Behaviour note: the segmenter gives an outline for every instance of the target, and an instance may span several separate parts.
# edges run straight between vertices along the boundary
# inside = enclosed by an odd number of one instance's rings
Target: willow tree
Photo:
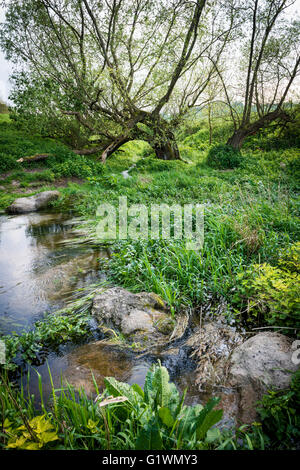
[[[9,59],[18,63],[20,77],[26,77],[23,97],[35,97],[32,102],[40,115],[47,107],[56,116],[62,115],[74,119],[88,136],[97,136],[100,145],[91,149],[77,149],[77,153],[85,154],[100,151],[103,161],[123,144],[134,139],[146,140],[154,149],[157,157],[166,160],[180,158],[173,132],[179,117],[185,109],[195,104],[215,72],[214,64],[201,67],[211,53],[218,61],[231,26],[220,19],[220,10],[204,0],[189,1],[183,0],[94,0],[12,0],[4,2],[7,8],[6,19],[1,28],[1,45]],[[215,28],[209,27],[213,19]]]
[[[292,94],[292,87],[296,84],[300,69],[300,23],[291,7],[295,4],[295,0],[233,0],[236,21],[241,16],[243,20],[234,59],[231,51],[228,61],[230,68],[234,69],[235,75],[218,70],[219,77],[222,83],[226,100],[234,127],[234,131],[227,143],[237,149],[241,147],[246,137],[256,134],[260,130],[275,122],[288,120],[289,116],[286,110],[286,102]],[[234,64],[234,60],[239,63]]]

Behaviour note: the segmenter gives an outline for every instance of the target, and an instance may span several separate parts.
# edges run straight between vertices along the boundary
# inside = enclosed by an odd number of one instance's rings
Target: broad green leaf
[[[159,366],[155,368],[153,379],[153,387],[157,392],[156,391],[156,396],[157,404],[162,407],[167,406],[169,401],[170,396],[169,381],[169,374],[166,368],[159,365]]]
[[[140,386],[138,384],[134,383],[131,387],[133,391],[137,393],[139,395],[144,399],[144,392]]]
[[[154,398],[155,394],[155,390],[153,393],[153,367],[151,367],[148,371],[146,375],[144,387],[144,398],[146,403],[150,404],[150,403]]]
[[[37,444],[39,443],[31,442],[27,442],[29,443],[25,443],[22,447],[22,449],[27,450],[39,450],[41,449],[41,445]]]
[[[212,428],[214,429],[209,429],[207,432],[206,438],[206,442],[211,443],[218,439],[220,436],[220,430],[217,428]]]
[[[57,432],[44,432],[40,437],[43,444],[54,441],[59,439],[56,433]]]
[[[125,406],[129,402],[134,407],[137,401],[141,401],[142,399],[139,395],[134,392],[129,384],[120,382],[115,379],[116,378],[110,377],[108,377],[104,379],[104,380],[107,391],[114,397],[118,397],[123,396],[127,397],[128,401],[128,402],[125,402]]]
[[[10,448],[22,448],[22,447],[25,443],[26,442],[26,438],[23,436],[21,436],[21,437],[14,440],[9,440],[7,446],[5,447]]]
[[[148,423],[148,425],[141,429],[137,438],[135,448],[137,450],[160,450],[163,448],[163,444],[158,424],[155,418]]]
[[[212,398],[200,413],[196,421],[195,425],[196,431],[196,435],[198,440],[203,440],[205,437],[208,430],[215,424],[220,421],[223,415],[223,410],[213,410],[214,407],[219,403],[220,399],[218,398]]]
[[[159,416],[163,423],[164,424],[168,427],[172,427],[174,424],[174,420],[171,413],[170,409],[166,407],[161,407],[159,410]]]

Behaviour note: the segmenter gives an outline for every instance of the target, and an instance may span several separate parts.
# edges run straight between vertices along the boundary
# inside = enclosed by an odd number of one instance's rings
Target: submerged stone
[[[63,372],[63,376],[64,380],[77,389],[83,388],[91,396],[95,391],[94,380],[99,388],[103,389],[105,377],[114,377],[118,380],[130,383],[137,383],[143,388],[145,378],[149,365],[142,361],[133,360],[129,351],[123,350],[117,347],[106,346],[102,341],[95,342],[80,346],[66,356],[67,366]]]

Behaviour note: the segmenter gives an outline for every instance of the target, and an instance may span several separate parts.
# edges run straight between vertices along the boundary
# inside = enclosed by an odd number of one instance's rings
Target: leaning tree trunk
[[[180,155],[179,150],[177,144],[175,140],[170,140],[158,143],[152,145],[155,152],[157,158],[164,160],[175,160],[180,159]]]
[[[287,112],[279,108],[262,116],[254,122],[250,123],[243,127],[236,130],[226,143],[236,149],[240,149],[246,137],[254,135],[261,130],[269,126],[273,122],[279,120],[283,122],[287,122],[291,120],[291,119]]]
[[[151,146],[155,152],[157,158],[164,160],[180,160],[180,154],[176,140],[174,134],[169,130],[164,129],[156,124],[153,130],[154,135],[154,139],[149,139],[148,142]]]
[[[232,136],[228,139],[227,144],[237,150],[238,150],[241,148],[244,141],[247,136],[247,133],[243,130],[239,129],[235,131]]]
[[[111,155],[117,150],[124,144],[133,139],[131,139],[126,136],[122,136],[117,138],[107,146],[104,150],[101,155],[101,159],[103,163],[105,163],[107,158]]]
[[[106,160],[106,159],[122,146],[122,145],[131,140],[130,138],[122,136],[123,137],[117,137],[112,141],[108,144],[94,147],[86,149],[81,149],[79,150],[73,149],[73,152],[79,155],[91,155],[97,153],[101,155],[97,159],[101,159],[104,164]]]
[[[124,144],[130,141],[138,139],[147,141],[151,146],[155,152],[157,158],[164,160],[181,160],[180,154],[174,134],[170,130],[154,121],[149,120],[146,124],[151,132],[145,132],[135,124],[142,121],[135,118],[130,124],[123,134],[115,137],[110,142],[106,142],[105,146],[95,147],[88,149],[74,150],[75,153],[82,155],[89,155],[95,153],[100,153],[99,159],[101,158],[102,162],[105,163],[106,159],[112,155],[116,151]]]

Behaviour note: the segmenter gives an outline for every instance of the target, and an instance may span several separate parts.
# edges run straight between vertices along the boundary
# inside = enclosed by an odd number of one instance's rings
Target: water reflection
[[[145,378],[151,362],[144,360],[139,360],[129,352],[104,345],[100,342],[95,342],[76,347],[72,350],[59,356],[55,354],[50,354],[45,364],[34,368],[43,378],[44,396],[48,398],[51,394],[51,385],[49,380],[48,367],[49,366],[55,389],[62,387],[68,383],[78,389],[83,388],[89,396],[95,395],[94,380],[97,384],[99,391],[103,389],[105,377],[114,377],[119,380],[124,381],[130,384],[137,383],[142,387],[144,386]],[[35,371],[31,369],[30,386],[30,391],[38,396],[38,377]],[[23,383],[24,385],[26,380],[24,376]]]
[[[24,215],[12,216],[0,216],[0,333],[7,333],[20,330],[36,321],[42,313],[60,308],[73,290],[98,279],[99,273],[99,258],[106,254],[96,248],[75,246],[65,247],[61,242],[80,235],[73,231],[77,220],[69,220],[67,216],[58,214],[49,214],[33,213]]]
[[[195,383],[195,378],[192,370],[189,370],[189,361],[187,360],[184,367],[176,373],[169,367],[169,363],[164,363],[164,358],[159,356],[155,357],[139,357],[127,350],[105,345],[102,341],[100,341],[74,347],[60,355],[50,354],[46,363],[31,370],[29,391],[36,396],[36,405],[39,405],[39,393],[38,372],[43,378],[43,399],[48,400],[52,395],[48,367],[51,371],[51,375],[55,390],[66,388],[67,384],[73,386],[76,390],[83,389],[88,396],[92,398],[96,396],[95,382],[100,392],[104,389],[104,377],[113,377],[120,381],[130,384],[136,383],[144,388],[146,375],[151,364],[159,359],[168,368],[171,378],[182,395],[186,389],[185,405],[206,404],[212,396],[219,396],[221,400],[220,406],[224,411],[224,417],[220,424],[224,426],[232,426],[238,411],[236,394],[231,391],[227,392],[209,390],[201,393]],[[23,376],[23,386],[26,387],[27,378]]]

